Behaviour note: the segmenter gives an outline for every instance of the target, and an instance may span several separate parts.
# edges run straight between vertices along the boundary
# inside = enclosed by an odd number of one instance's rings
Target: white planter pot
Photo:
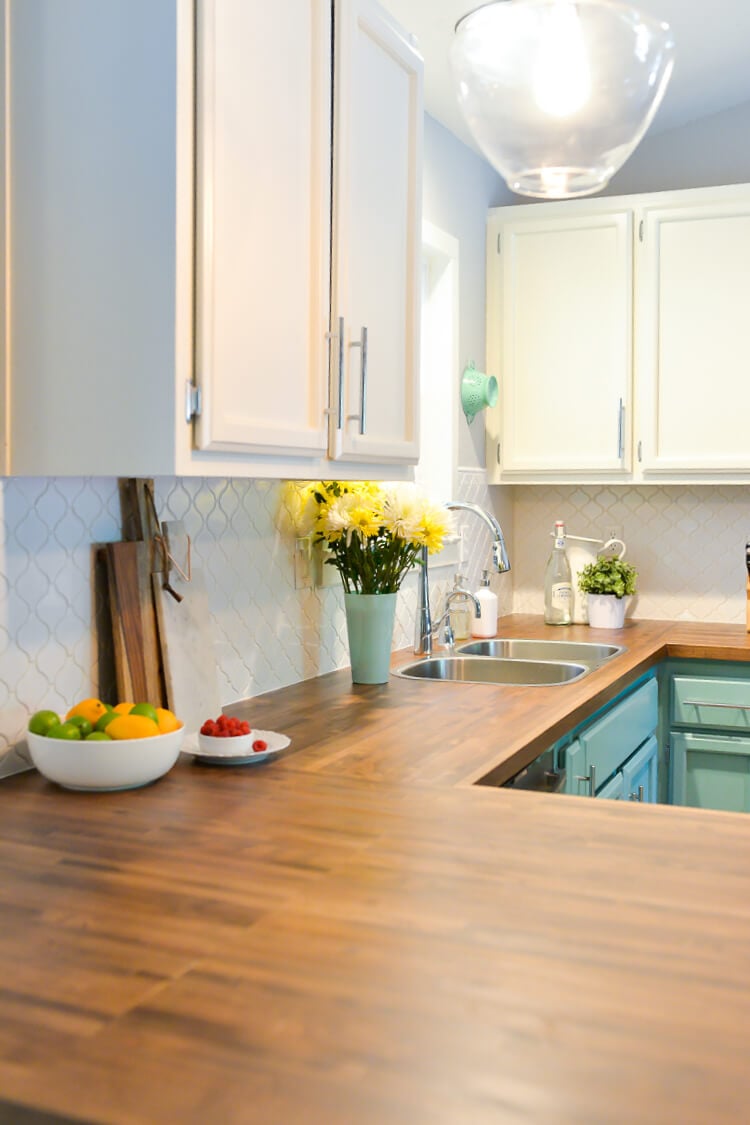
[[[612,595],[597,595],[588,593],[588,614],[589,626],[593,628],[612,629],[618,629],[623,627],[627,598],[618,598]]]

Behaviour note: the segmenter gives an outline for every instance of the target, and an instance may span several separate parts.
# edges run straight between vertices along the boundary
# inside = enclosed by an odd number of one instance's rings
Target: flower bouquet
[[[362,683],[382,683],[388,680],[396,595],[407,572],[416,564],[420,564],[423,548],[430,554],[439,551],[453,526],[449,510],[425,497],[413,484],[381,485],[373,482],[317,481],[313,482],[290,482],[285,489],[283,498],[286,521],[298,538],[308,538],[327,549],[326,564],[334,566],[341,576],[344,591],[353,679]]]

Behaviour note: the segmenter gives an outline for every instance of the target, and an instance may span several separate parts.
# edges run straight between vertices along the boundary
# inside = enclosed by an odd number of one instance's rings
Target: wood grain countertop
[[[286,731],[294,738],[290,753],[268,765],[234,769],[200,766],[185,759],[160,783],[128,794],[66,793],[32,773],[3,781],[0,819],[0,1122],[84,1121],[129,1125],[176,1123],[419,1123],[736,1123],[748,1120],[750,1082],[750,817],[470,786],[486,769],[513,769],[533,747],[543,747],[667,655],[748,661],[748,635],[738,627],[639,622],[614,635],[628,653],[576,683],[553,689],[424,684],[395,679],[385,687],[353,687],[344,671],[245,704],[256,726]],[[537,619],[509,618],[501,623],[504,635],[545,635]],[[546,633],[591,640],[585,627]]]

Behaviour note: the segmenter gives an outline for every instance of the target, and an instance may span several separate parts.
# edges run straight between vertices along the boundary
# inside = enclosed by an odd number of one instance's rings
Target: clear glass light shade
[[[515,193],[544,198],[565,198],[587,195],[602,189],[636,147],[652,121],[665,92],[673,66],[674,40],[668,25],[644,15],[628,5],[609,0],[495,0],[464,17],[457,26],[450,56],[461,108],[477,144]]]

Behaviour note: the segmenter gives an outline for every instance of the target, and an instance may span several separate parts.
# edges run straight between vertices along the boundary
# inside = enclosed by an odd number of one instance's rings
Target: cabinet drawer
[[[658,690],[656,680],[651,679],[616,706],[607,714],[579,735],[579,740],[585,751],[587,767],[595,766],[598,785],[608,778],[656,729],[658,717]]]
[[[674,676],[672,683],[671,704],[672,724],[699,728],[703,727],[734,730],[750,732],[750,678],[716,678]]]

